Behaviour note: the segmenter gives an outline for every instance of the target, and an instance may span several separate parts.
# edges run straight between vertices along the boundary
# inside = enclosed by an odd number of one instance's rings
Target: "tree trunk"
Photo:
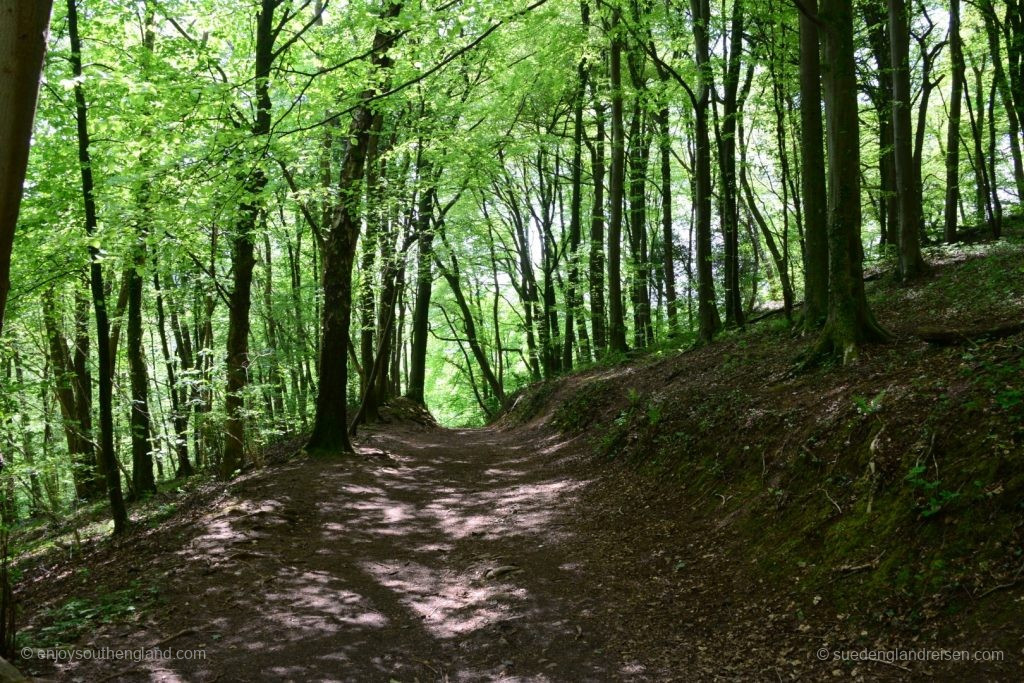
[[[997,20],[991,0],[983,0],[980,4],[987,34],[990,52],[994,67],[994,82],[999,91],[1006,113],[1009,126],[1010,148],[1013,161],[1014,178],[1019,202],[1024,202],[1024,160],[1021,147],[1021,117],[1024,98],[1015,100],[1007,76],[1002,54],[999,30]],[[1022,57],[1024,50],[1024,35],[1011,41],[1008,51],[1011,71],[1021,71]],[[1017,26],[1017,32],[1024,28],[1024,10],[1019,3],[1016,16],[1008,6],[1007,10],[1006,25]],[[1017,36],[1016,32],[1010,30],[1010,36]]]
[[[946,185],[944,209],[944,240],[948,243],[954,243],[957,238],[957,210],[959,202],[959,182],[960,126],[965,68],[960,35],[960,0],[950,0],[949,24],[950,52],[952,64],[952,77],[946,148]]]
[[[157,491],[153,471],[153,461],[151,453],[151,420],[148,398],[148,371],[143,349],[142,314],[143,282],[138,269],[132,268],[129,273],[129,294],[127,336],[131,397],[130,423],[132,450],[133,491],[135,496]]]
[[[112,392],[112,360],[110,346],[110,330],[99,248],[92,242],[89,247],[90,259],[90,283],[96,322],[99,383],[100,433],[100,456],[104,471],[113,519],[115,536],[127,530],[128,518],[122,495],[120,473],[114,446]],[[97,220],[87,118],[87,109],[82,80],[82,63],[76,0],[68,0],[68,29],[71,46],[72,73],[76,80],[74,87],[76,110],[78,148],[86,231],[92,237],[97,231]]]
[[[612,12],[610,66],[611,110],[611,154],[609,196],[610,203],[607,252],[609,331],[609,348],[614,353],[624,353],[627,349],[621,283],[621,237],[623,221],[624,169],[625,155],[623,121],[623,96],[621,70],[622,46],[620,32],[621,16],[617,9]]]
[[[661,188],[662,267],[665,286],[665,297],[670,337],[680,333],[675,275],[675,264],[672,205],[671,138],[669,108],[665,105],[658,114]],[[659,71],[663,83],[667,81],[668,75]]]
[[[744,325],[742,298],[740,289],[739,226],[736,168],[736,140],[737,118],[740,114],[738,100],[744,24],[743,5],[742,0],[734,0],[732,13],[727,65],[724,82],[723,117],[719,148],[719,162],[721,174],[721,216],[724,245],[725,305],[725,325],[730,328]]]
[[[916,180],[913,155],[913,134],[911,122],[911,90],[909,68],[909,27],[905,0],[888,0],[889,38],[893,71],[893,99],[892,106],[896,183],[899,205],[898,275],[900,279],[912,279],[923,273],[924,265],[920,249],[920,228],[922,221],[922,208],[921,189]]]
[[[978,226],[983,225],[987,222],[991,226],[995,226],[995,215],[991,200],[991,182],[985,162],[982,141],[984,130],[985,109],[984,104],[983,68],[972,64],[972,68],[975,78],[975,95],[976,107],[972,105],[971,99],[965,82],[965,97],[968,107],[968,114],[972,136],[974,153],[972,160],[976,179],[975,198],[975,207]]]
[[[818,28],[812,19],[800,13],[800,118],[801,122],[800,149],[801,183],[805,221],[804,298],[804,329],[808,331],[819,328],[828,314],[828,220],[823,141],[821,98],[821,75]],[[817,12],[817,0],[806,0],[809,12]]]
[[[999,195],[999,186],[996,165],[998,156],[995,105],[997,86],[994,82],[989,90],[988,106],[989,136],[987,153],[984,158],[988,160],[988,175],[990,179],[990,200],[993,212],[992,234],[995,239],[999,239],[1002,235],[1002,205]]]
[[[0,0],[0,331],[2,333],[5,307],[10,287],[10,259],[27,166],[37,98],[47,39],[52,0]]]
[[[375,378],[370,376],[375,365],[374,343],[381,344],[382,327],[375,327],[375,272],[387,267],[382,263],[380,268],[374,268],[384,221],[379,185],[382,144],[379,133],[373,132],[369,138],[367,154],[365,187],[367,207],[366,231],[362,238],[360,261],[360,321],[360,359],[365,372],[360,389],[363,417],[368,423],[379,420]],[[381,122],[374,122],[373,129],[380,130]]]
[[[577,69],[577,86],[573,108],[573,142],[571,168],[571,184],[568,265],[568,284],[565,295],[566,305],[565,328],[562,353],[562,368],[566,371],[572,370],[573,360],[573,348],[576,336],[574,324],[582,313],[582,297],[578,294],[582,213],[582,145],[584,125],[583,118],[583,104],[586,92],[587,74],[587,63],[584,57],[579,63]],[[584,26],[589,26],[589,6],[584,2],[581,7]],[[585,331],[585,327],[580,319],[580,327]],[[584,355],[589,359],[589,348]]]
[[[375,115],[368,101],[377,90],[370,86],[362,95],[363,102],[354,110],[348,133],[348,144],[342,165],[338,191],[341,203],[335,220],[324,233],[322,249],[323,267],[322,281],[324,306],[321,321],[322,338],[319,371],[319,386],[313,430],[305,448],[310,452],[343,453],[352,451],[346,418],[347,400],[349,336],[352,298],[352,270],[361,219],[361,193],[357,190],[363,178],[367,152],[371,137],[378,132],[383,118]],[[384,70],[392,64],[386,53],[396,36],[392,29],[380,28],[375,34],[372,51],[375,70]],[[391,2],[381,13],[382,26],[387,24],[401,12],[401,3]]]
[[[811,360],[825,353],[835,354],[846,363],[855,361],[861,344],[888,339],[888,335],[875,320],[864,291],[861,240],[860,147],[852,5],[851,0],[822,0],[819,16],[825,24],[825,57],[829,68],[825,70],[824,89],[827,122],[829,189],[829,314]]]
[[[787,256],[779,247],[760,209],[752,191],[744,168],[740,170],[741,178],[741,183],[746,201],[746,205],[763,236],[773,260],[774,265],[779,276],[781,288],[783,292],[784,310],[788,312],[792,310],[794,294],[789,272],[789,264]]]
[[[694,23],[695,57],[700,76],[694,109],[695,154],[694,165],[695,234],[697,267],[698,337],[702,343],[709,343],[721,327],[714,286],[712,260],[711,203],[711,157],[708,113],[711,85],[710,57],[708,43],[708,27],[710,19],[709,0],[691,0],[691,9]]]
[[[648,287],[648,259],[646,247],[646,178],[651,137],[647,130],[646,115],[638,101],[634,106],[630,128],[629,171],[629,238],[631,261],[630,283],[634,325],[633,336],[635,348],[643,348],[651,341],[653,332],[650,322],[650,293]],[[641,79],[635,77],[634,84],[638,89],[645,85]]]
[[[230,478],[243,463],[245,452],[245,435],[244,394],[248,381],[249,360],[248,353],[252,280],[255,263],[254,235],[263,208],[260,196],[267,183],[266,175],[259,165],[262,155],[254,169],[249,169],[243,180],[243,200],[240,205],[232,246],[233,288],[230,296],[227,347],[227,379],[225,437],[220,473],[222,478]],[[274,56],[274,43],[277,35],[274,22],[274,11],[278,4],[277,0],[261,0],[261,11],[257,14],[255,64],[256,116],[252,129],[253,138],[266,138],[271,132],[271,101],[269,93],[269,79]]]
[[[152,440],[152,422],[149,406],[147,363],[143,348],[142,313],[144,284],[141,272],[146,260],[146,240],[151,213],[151,184],[148,177],[143,176],[137,191],[136,204],[137,215],[134,227],[134,244],[132,248],[131,261],[124,275],[124,287],[126,291],[127,321],[127,350],[131,395],[129,422],[131,432],[133,493],[137,497],[145,493],[155,493],[157,484],[153,473]],[[148,80],[152,53],[155,43],[152,12],[146,7],[144,23],[143,51],[141,69],[143,78]],[[146,152],[139,158],[139,166],[144,170],[149,168],[150,160]],[[111,356],[116,358],[116,341],[111,347]],[[142,132],[144,137],[151,133],[146,125]]]
[[[409,380],[406,397],[420,404],[425,404],[425,369],[429,327],[429,312],[433,278],[433,234],[431,228],[431,215],[433,210],[434,192],[432,187],[424,186],[420,192],[416,223],[418,256],[416,282],[416,296],[413,308],[409,370]],[[433,175],[429,163],[424,162],[420,164],[419,175],[421,180]]]
[[[91,392],[91,386],[87,385],[88,378],[77,375],[64,335],[61,330],[57,312],[54,292],[51,288],[43,294],[43,317],[47,340],[49,363],[54,375],[54,389],[61,412],[62,422],[69,453],[73,464],[72,473],[76,498],[83,500],[96,500],[103,494],[103,480],[97,467],[97,460],[91,432],[91,410],[89,404],[81,405],[82,400],[86,402],[85,391]]]
[[[891,61],[891,52],[888,36],[887,19],[883,12],[884,4],[870,2],[861,4],[860,10],[868,23],[868,38],[877,63],[878,87],[870,91],[877,111],[879,131],[879,172],[881,201],[880,214],[880,246],[891,244],[899,233],[898,223],[899,219],[898,197],[895,185],[895,165],[893,147],[892,102],[893,83]]]
[[[194,471],[188,457],[187,426],[187,414],[183,407],[186,398],[184,390],[180,388],[173,361],[170,353],[166,329],[166,316],[164,302],[164,296],[160,282],[159,273],[154,269],[154,288],[156,292],[157,322],[162,354],[168,379],[168,392],[170,396],[172,411],[171,417],[175,438],[174,445],[177,462],[176,477],[187,477],[193,475]]]
[[[379,250],[383,268],[381,293],[377,316],[377,326],[382,328],[387,320],[392,321],[385,332],[378,337],[377,355],[386,359],[376,377],[376,385],[374,391],[374,400],[379,404],[384,402],[391,396],[392,358],[392,351],[395,347],[397,325],[395,324],[398,295],[404,286],[406,255],[404,251],[400,254],[396,254],[395,246],[398,230],[398,219],[395,215],[379,234]]]
[[[589,276],[590,306],[593,344],[596,357],[600,356],[607,348],[605,311],[604,252],[605,217],[604,198],[605,166],[605,136],[604,107],[597,94],[596,79],[591,79],[591,88],[595,111],[595,137],[591,145],[591,163],[594,188],[593,192],[591,212],[590,245],[588,258]]]

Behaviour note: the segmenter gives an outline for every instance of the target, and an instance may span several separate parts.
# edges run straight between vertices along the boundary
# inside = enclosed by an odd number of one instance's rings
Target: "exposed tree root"
[[[808,370],[830,360],[839,360],[844,366],[855,362],[863,345],[873,343],[884,343],[892,340],[892,334],[883,328],[869,312],[863,315],[858,315],[855,324],[843,324],[831,317],[822,330],[816,343],[803,359],[799,361],[796,370],[800,372]]]

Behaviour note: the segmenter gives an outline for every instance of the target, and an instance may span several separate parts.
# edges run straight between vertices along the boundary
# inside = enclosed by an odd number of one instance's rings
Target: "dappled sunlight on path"
[[[556,464],[560,442],[538,436],[535,442],[490,429],[453,431],[404,427],[367,435],[356,457],[296,461],[237,485],[232,502],[204,516],[202,532],[177,553],[176,567],[168,572],[167,607],[149,630],[130,637],[154,642],[179,630],[174,647],[206,649],[207,660],[146,663],[125,671],[125,680],[357,680],[601,680],[642,677],[642,667],[618,662],[603,649],[592,611],[577,589],[582,567],[559,545],[568,535],[573,502],[585,483]],[[86,663],[68,670],[72,676],[87,680],[92,670]]]

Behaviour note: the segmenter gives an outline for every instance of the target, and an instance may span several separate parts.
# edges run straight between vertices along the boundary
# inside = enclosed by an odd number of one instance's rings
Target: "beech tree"
[[[828,316],[815,353],[834,352],[846,363],[856,360],[861,344],[888,340],[888,334],[875,320],[865,295],[862,263],[860,183],[860,137],[856,102],[857,90],[854,50],[852,4],[850,0],[821,0],[819,16],[824,26],[825,57],[828,65],[823,80],[828,150],[829,224],[829,297]]]
[[[323,233],[323,274],[322,281],[324,305],[321,321],[321,344],[318,391],[312,432],[306,447],[309,451],[344,452],[353,450],[348,436],[347,401],[349,335],[352,301],[351,277],[356,246],[359,235],[361,198],[359,187],[365,168],[367,151],[371,137],[381,131],[382,116],[374,111],[371,102],[377,91],[371,86],[365,90],[353,113],[348,133],[348,142],[341,166],[338,191],[341,201],[336,220]],[[387,53],[398,35],[392,30],[382,27],[376,31],[373,41],[372,62],[375,68],[383,72],[392,64]],[[399,15],[403,3],[389,0],[381,14],[382,24]]]

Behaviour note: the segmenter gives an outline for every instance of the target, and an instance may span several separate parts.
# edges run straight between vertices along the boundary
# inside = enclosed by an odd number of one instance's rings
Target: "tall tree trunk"
[[[773,60],[769,66],[773,93],[773,108],[775,113],[777,153],[780,165],[782,220],[783,226],[781,235],[779,240],[782,254],[782,261],[788,270],[791,262],[789,255],[790,227],[790,208],[789,193],[794,186],[787,141],[787,126],[785,80],[777,62]],[[789,302],[783,305],[788,322],[792,320],[792,292]],[[791,279],[791,274],[787,272],[787,279]]]
[[[975,208],[978,226],[983,225],[987,222],[990,226],[995,227],[995,215],[991,200],[992,195],[990,179],[984,157],[983,142],[985,111],[984,103],[983,66],[971,64],[975,79],[975,106],[972,106],[971,98],[965,83],[965,97],[968,107],[968,114],[972,136],[974,153],[972,160],[976,178],[975,199]]]
[[[233,288],[230,295],[227,346],[227,379],[225,437],[220,473],[222,478],[230,478],[244,461],[246,440],[245,435],[244,394],[248,381],[249,362],[248,353],[252,280],[255,263],[254,235],[263,210],[261,194],[267,183],[266,175],[260,165],[262,154],[243,179],[243,200],[240,206],[232,246]],[[253,137],[259,140],[267,137],[271,130],[271,101],[269,93],[269,79],[274,56],[274,45],[277,34],[274,21],[274,10],[280,3],[276,0],[261,0],[261,9],[257,16],[256,29],[255,72],[256,115],[252,130]]]
[[[623,44],[621,34],[621,12],[615,8],[611,25],[610,70],[611,104],[611,154],[609,196],[610,203],[608,233],[607,262],[609,304],[609,347],[612,352],[623,353],[627,350],[625,325],[621,287],[621,238],[623,223],[624,170],[625,155],[623,121],[623,95],[621,67]]]
[[[898,276],[902,279],[911,279],[920,275],[924,268],[920,247],[920,228],[922,221],[922,206],[921,189],[916,180],[913,153],[913,134],[911,122],[911,92],[909,66],[909,44],[910,34],[905,0],[888,0],[889,38],[893,71],[893,126],[896,181],[899,203]]]
[[[431,229],[431,216],[433,211],[434,189],[425,184],[425,179],[433,175],[432,169],[428,162],[421,162],[418,174],[424,186],[420,191],[416,221],[417,247],[418,258],[416,280],[416,296],[413,308],[409,370],[409,380],[406,395],[409,399],[421,404],[425,404],[425,370],[429,328],[429,315],[433,278],[433,233]]]
[[[92,242],[89,247],[90,257],[90,283],[96,322],[99,383],[100,451],[113,518],[115,536],[127,530],[128,518],[122,495],[120,473],[115,453],[113,428],[112,363],[110,344],[110,330],[99,248]],[[82,81],[82,50],[78,27],[78,16],[76,0],[68,0],[68,29],[71,46],[72,73],[76,80],[74,88],[76,110],[78,149],[86,231],[92,237],[98,229],[87,117],[87,108]]]
[[[744,325],[742,299],[739,281],[740,262],[739,255],[739,225],[736,168],[736,140],[737,118],[740,114],[738,103],[738,92],[743,49],[744,11],[742,0],[734,0],[732,13],[727,65],[724,78],[723,117],[719,148],[719,162],[721,173],[721,186],[722,228],[724,245],[725,325],[731,327]]]
[[[800,148],[801,183],[805,221],[804,278],[804,330],[820,328],[828,313],[828,220],[821,104],[821,74],[818,27],[812,19],[800,13],[800,119],[801,123]],[[809,12],[817,13],[817,0],[806,0]]]
[[[999,187],[996,166],[998,154],[997,147],[997,138],[995,108],[997,85],[993,82],[989,92],[988,104],[989,140],[987,153],[984,158],[988,160],[988,176],[990,180],[990,200],[993,212],[992,234],[995,239],[999,239],[1002,235],[1002,221],[1003,217],[1002,206],[999,194]]]
[[[352,299],[352,270],[361,219],[361,197],[358,188],[364,175],[366,156],[371,137],[378,132],[383,119],[375,114],[369,102],[377,91],[373,86],[362,92],[362,103],[354,110],[348,133],[348,144],[342,164],[338,195],[342,198],[336,219],[325,233],[322,247],[323,269],[322,283],[324,304],[321,322],[322,335],[318,391],[313,429],[306,447],[311,452],[335,453],[352,451],[346,418],[347,410],[348,357]],[[372,50],[372,62],[376,71],[386,70],[392,63],[386,53],[397,36],[393,28],[383,28],[401,12],[402,3],[391,1],[381,13],[381,27],[375,33]]]
[[[396,254],[395,244],[398,234],[398,218],[396,214],[383,227],[379,236],[379,251],[383,267],[382,276],[382,284],[377,316],[377,328],[384,327],[386,322],[390,320],[387,330],[379,336],[377,354],[386,360],[376,377],[374,400],[379,404],[384,402],[391,396],[392,358],[392,351],[395,347],[397,323],[396,325],[398,294],[404,286],[406,252]]]
[[[778,274],[783,294],[784,311],[792,311],[794,294],[789,271],[788,255],[779,246],[760,209],[750,186],[745,168],[740,169],[741,185],[743,190],[747,208],[763,236],[773,260],[774,265]]]
[[[383,263],[380,268],[374,268],[381,235],[384,230],[384,217],[379,186],[382,143],[379,133],[373,132],[369,139],[367,152],[365,189],[367,206],[366,231],[361,240],[359,321],[360,333],[360,359],[364,372],[360,389],[363,419],[368,422],[375,422],[379,419],[375,377],[370,377],[375,364],[374,342],[381,343],[382,328],[375,326],[375,271],[387,269]],[[381,122],[374,122],[373,129],[380,130]]]
[[[154,268],[153,281],[156,294],[157,322],[162,354],[168,379],[168,390],[171,402],[171,417],[174,434],[174,446],[177,462],[176,477],[187,477],[193,475],[194,471],[188,457],[187,424],[187,414],[183,406],[186,399],[184,389],[181,388],[170,352],[166,328],[166,317],[163,293],[158,272]]]
[[[698,337],[701,342],[708,344],[721,327],[714,287],[712,261],[711,209],[711,151],[708,113],[712,83],[708,37],[710,10],[708,0],[691,0],[696,61],[699,72],[699,84],[694,105],[694,134],[695,140],[694,181],[696,259],[697,263]]]
[[[19,405],[17,411],[20,415],[20,426],[25,463],[28,467],[30,500],[29,505],[29,517],[39,517],[46,509],[40,477],[35,465],[35,451],[33,441],[33,433],[30,427],[31,419],[27,405]],[[16,379],[20,388],[18,392],[25,392],[26,388],[22,358],[16,350],[12,359]]]
[[[146,224],[151,218],[150,194],[152,189],[148,178],[143,178],[137,193],[138,220],[136,221],[132,262],[125,275],[127,292],[127,349],[131,394],[131,405],[129,419],[131,435],[133,492],[135,496],[156,492],[151,445],[152,427],[148,391],[148,369],[143,347],[142,313],[144,286],[141,272],[146,260],[146,240],[148,229]],[[150,60],[155,42],[155,35],[153,31],[153,13],[146,7],[142,62],[142,76],[148,79]],[[144,169],[149,167],[148,154],[144,153],[140,159],[140,166]],[[110,352],[116,358],[116,344]],[[147,135],[150,131],[143,129],[143,135]]]
[[[560,354],[559,331],[554,283],[557,257],[557,249],[552,228],[555,203],[555,185],[547,179],[549,175],[553,178],[559,177],[558,161],[556,157],[554,168],[549,170],[546,160],[549,156],[543,146],[537,156],[537,189],[540,213],[535,213],[532,202],[526,200],[540,232],[541,264],[543,280],[540,295],[540,342],[544,372],[544,376],[548,378],[559,371],[561,358]]]
[[[648,260],[646,245],[647,214],[646,209],[646,178],[651,137],[647,130],[646,115],[640,103],[635,102],[630,128],[629,169],[629,237],[631,260],[630,285],[634,324],[634,345],[638,348],[643,348],[651,341],[650,306],[650,293],[648,287]],[[634,82],[638,89],[645,86],[642,79],[635,77]]]
[[[668,106],[664,106],[658,113],[660,163],[661,197],[662,262],[669,333],[672,337],[680,332],[675,274],[674,238],[673,231],[671,149],[670,113]],[[659,69],[660,79],[664,84],[668,79],[668,75]]]
[[[53,370],[55,392],[61,412],[62,422],[69,453],[73,462],[72,473],[76,498],[83,500],[95,500],[103,494],[103,480],[97,465],[96,453],[91,434],[91,409],[84,392],[91,392],[91,384],[88,379],[77,374],[66,340],[61,329],[57,311],[54,290],[48,289],[43,296],[43,318],[47,341],[49,365]]]
[[[571,186],[568,261],[568,284],[565,295],[566,303],[565,329],[562,353],[562,366],[565,371],[571,370],[573,363],[573,347],[576,340],[575,325],[577,319],[582,313],[582,297],[578,294],[582,213],[582,152],[584,124],[583,119],[583,109],[588,71],[585,57],[580,60],[577,69],[577,86],[573,108],[573,142],[571,168]],[[581,6],[584,26],[589,26],[589,6],[584,2]],[[585,349],[583,356],[589,360],[589,349]],[[585,327],[580,319],[580,327],[585,332]]]
[[[590,246],[588,258],[589,276],[590,306],[593,344],[596,357],[600,356],[607,348],[605,299],[604,266],[605,203],[604,198],[605,168],[605,130],[604,107],[598,95],[595,79],[590,79],[595,112],[595,137],[590,145],[593,182],[593,193],[591,211]]]
[[[266,213],[264,213],[260,230],[263,234],[263,250],[264,254],[263,267],[264,272],[263,285],[263,296],[266,342],[270,352],[267,359],[267,366],[270,374],[268,391],[276,427],[287,430],[287,415],[285,409],[286,387],[284,379],[284,358],[281,328],[274,307],[273,278],[273,248],[270,231],[267,227]]]
[[[898,240],[899,228],[899,209],[898,196],[895,184],[895,160],[893,148],[892,102],[893,80],[891,53],[888,35],[887,18],[883,12],[884,4],[869,2],[861,4],[860,9],[868,24],[868,37],[877,65],[878,87],[870,90],[877,113],[879,137],[879,173],[881,201],[880,208],[880,247]]]
[[[153,472],[153,461],[151,453],[151,420],[148,397],[148,371],[143,349],[142,312],[143,284],[141,274],[137,268],[132,268],[129,273],[129,297],[127,335],[131,398],[130,424],[132,448],[132,465],[133,491],[136,496],[156,491],[156,483]]]
[[[875,321],[864,292],[861,239],[860,146],[852,4],[851,0],[822,0],[819,16],[824,23],[825,60],[829,68],[825,70],[824,89],[827,122],[829,209],[829,311],[827,320],[812,358],[831,352],[848,364],[856,359],[860,346],[869,342],[885,340],[889,336]]]
[[[4,313],[10,286],[10,259],[27,166],[38,92],[52,4],[52,0],[0,0],[0,333],[3,329]]]
[[[959,185],[960,125],[965,69],[960,32],[960,0],[950,0],[949,23],[949,33],[952,77],[946,147],[946,184],[944,210],[944,238],[947,243],[954,243],[957,239],[957,210],[959,202]]]

